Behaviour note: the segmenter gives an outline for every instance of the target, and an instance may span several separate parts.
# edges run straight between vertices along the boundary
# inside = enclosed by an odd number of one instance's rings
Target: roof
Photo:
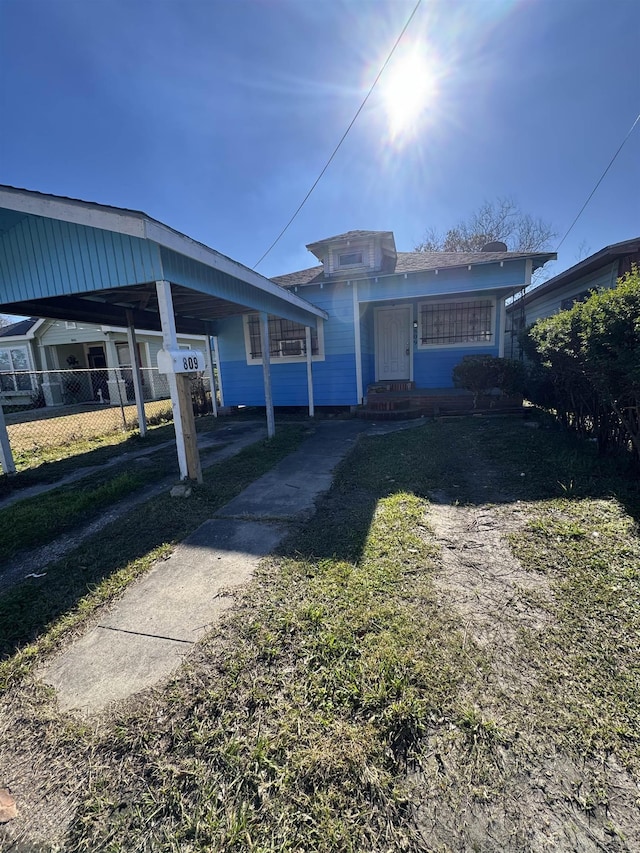
[[[322,246],[330,242],[347,242],[353,240],[360,240],[369,239],[373,237],[381,237],[393,240],[393,231],[387,231],[353,230],[345,233],[322,239],[306,245],[307,249],[313,252],[314,248]]]
[[[640,253],[640,236],[632,239],[607,246],[559,274],[529,291],[523,298],[525,304],[555,289],[568,284],[591,273],[600,268],[608,265],[623,256]]]
[[[31,318],[19,321],[0,328],[0,337],[9,337],[26,335],[39,321],[39,318],[35,318]]]
[[[132,321],[140,328],[160,328],[155,281],[171,280],[175,315],[180,333],[209,334],[214,321],[251,308],[315,326],[316,317],[326,317],[326,312],[281,287],[255,271],[139,211],[0,185],[0,262],[0,304],[7,313],[126,325],[129,311],[133,312]],[[89,250],[80,240],[66,239],[67,232],[76,228],[93,229],[84,233],[93,242]],[[42,224],[47,220],[66,224],[47,231]],[[85,277],[86,253],[91,252],[91,275]],[[55,250],[55,263],[46,263]]]
[[[556,258],[555,253],[545,252],[412,252],[398,252],[396,265],[394,271],[380,273],[377,275],[397,275],[484,264],[527,259],[532,259],[534,269],[540,267],[547,261]],[[272,280],[284,287],[303,286],[322,282],[335,281],[337,276],[325,276],[322,265],[276,277]],[[370,271],[351,271],[340,278],[352,280],[377,274]],[[358,234],[371,232],[347,232]]]

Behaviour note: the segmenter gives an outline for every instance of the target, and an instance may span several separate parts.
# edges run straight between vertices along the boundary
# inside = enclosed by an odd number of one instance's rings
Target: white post
[[[210,385],[212,405],[212,410],[213,416],[217,418],[218,414],[217,408],[214,363],[212,356],[212,337],[207,334],[207,343],[205,347],[206,371],[208,373]]]
[[[127,309],[127,337],[130,354],[133,384],[138,416],[139,430],[140,436],[143,437],[147,434],[147,427],[143,392],[141,380],[140,363],[132,312]]]
[[[157,296],[163,336],[163,345],[165,349],[178,349],[174,312],[171,293],[170,282],[162,280],[156,282]],[[182,416],[176,377],[176,374],[167,374],[171,397],[179,467],[181,480],[188,479],[187,454],[184,435],[182,427]]]
[[[2,404],[0,402],[0,463],[4,474],[12,474],[16,473],[16,469],[11,450]]]
[[[214,336],[211,338],[213,346],[214,359],[217,370],[218,388],[218,392],[220,400],[220,407],[224,407],[224,398],[222,377],[220,356],[219,355],[218,336]]]
[[[353,308],[354,340],[355,358],[356,382],[357,404],[361,405],[363,401],[363,388],[362,365],[360,315],[360,305],[358,299],[358,292],[357,281],[352,284]]]
[[[260,332],[265,398],[268,438],[275,436],[275,424],[271,383],[270,364],[270,345],[268,315],[266,312],[260,312]]]
[[[306,356],[307,379],[308,391],[308,396],[309,416],[314,418],[314,400],[313,387],[312,364],[312,351],[311,328],[306,325],[305,330]]]
[[[126,384],[122,376],[119,363],[118,352],[115,342],[112,338],[107,337],[105,341],[105,348],[107,364],[107,383],[111,405],[120,405],[121,407],[127,404]]]

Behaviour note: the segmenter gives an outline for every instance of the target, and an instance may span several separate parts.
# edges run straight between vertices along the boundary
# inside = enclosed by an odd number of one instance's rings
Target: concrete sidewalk
[[[240,494],[178,545],[168,560],[157,563],[150,572],[131,586],[100,622],[44,667],[38,676],[57,690],[60,709],[92,713],[162,681],[176,668],[193,645],[208,632],[234,600],[228,591],[249,581],[260,560],[276,548],[288,531],[288,524],[309,516],[319,495],[330,487],[334,469],[365,431],[380,432],[368,422],[350,420],[318,422],[312,434],[300,447]]]

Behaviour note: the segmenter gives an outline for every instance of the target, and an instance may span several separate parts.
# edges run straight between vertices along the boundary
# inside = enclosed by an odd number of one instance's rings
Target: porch
[[[377,383],[368,386],[364,405],[355,410],[359,418],[382,420],[398,420],[446,415],[484,414],[493,413],[516,413],[522,411],[522,397],[508,397],[498,393],[479,396],[474,407],[474,394],[464,389],[456,388],[417,388],[414,381],[397,380]]]

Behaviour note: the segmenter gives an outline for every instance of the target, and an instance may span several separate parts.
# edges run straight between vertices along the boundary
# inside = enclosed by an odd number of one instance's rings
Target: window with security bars
[[[426,346],[477,343],[490,343],[493,339],[493,302],[489,300],[473,300],[469,301],[433,303],[422,303],[420,307],[420,344]]]
[[[299,358],[306,357],[306,334],[304,326],[289,320],[269,316],[270,360],[285,358]],[[247,319],[248,339],[251,360],[261,361],[262,356],[259,315],[249,315]],[[320,355],[317,330],[311,328],[311,340],[312,356]]]

